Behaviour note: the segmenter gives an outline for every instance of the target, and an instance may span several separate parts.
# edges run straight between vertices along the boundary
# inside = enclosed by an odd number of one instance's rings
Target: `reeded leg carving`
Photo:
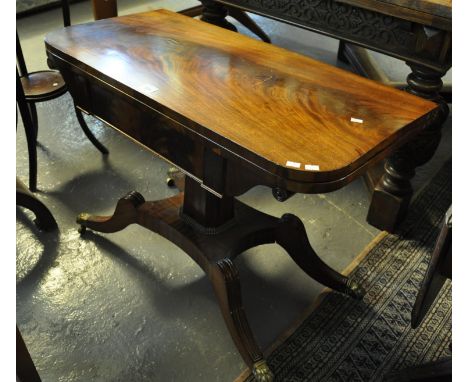
[[[275,234],[277,243],[283,247],[295,262],[304,272],[317,281],[330,288],[348,295],[357,299],[363,299],[365,292],[359,285],[334,270],[322,261],[310,245],[305,228],[301,220],[293,214],[284,214],[281,218]]]
[[[254,339],[253,334],[251,330],[242,304],[240,283],[238,270],[232,261],[228,259],[223,259],[212,265],[210,272],[210,278],[222,312],[223,316],[232,338],[239,352],[242,356],[247,365],[251,368],[256,380],[260,382],[268,382],[273,381],[273,375],[265,361],[263,355]]]
[[[375,188],[368,214],[367,221],[372,225],[380,229],[394,232],[399,223],[404,219],[413,193],[410,181],[415,174],[415,168],[428,162],[435,153],[441,138],[441,128],[449,113],[448,105],[439,93],[442,87],[442,82],[441,78],[446,72],[440,72],[417,65],[408,64],[412,70],[407,79],[408,84],[407,91],[413,94],[430,100],[439,103],[440,107],[427,124],[424,130],[416,138],[399,149],[386,160],[385,173]]]
[[[143,196],[136,191],[132,191],[118,201],[114,214],[111,216],[95,216],[85,213],[80,214],[77,218],[77,223],[80,224],[80,233],[84,233],[87,228],[100,232],[109,233],[116,232],[122,230],[129,225],[137,222],[137,209],[141,204],[145,203]]]
[[[237,28],[232,24],[226,20],[227,13],[227,9],[222,5],[215,2],[211,0],[204,0],[200,2],[202,2],[203,6],[201,20],[226,29],[233,31],[237,31]]]
[[[101,153],[105,155],[109,154],[109,152],[107,148],[101,143],[98,140],[91,131],[87,125],[84,119],[81,111],[75,107],[75,112],[79,123],[82,129],[86,136],[91,142]]]

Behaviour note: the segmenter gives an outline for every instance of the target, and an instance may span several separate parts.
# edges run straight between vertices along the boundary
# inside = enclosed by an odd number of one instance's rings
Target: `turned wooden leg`
[[[144,203],[145,201],[142,195],[135,191],[134,190],[118,201],[114,214],[111,216],[95,216],[85,213],[80,214],[76,220],[80,227],[79,231],[83,234],[86,230],[88,228],[98,232],[109,233],[116,232],[122,230],[129,225],[137,222],[138,215],[137,210],[138,206]]]
[[[448,105],[439,94],[442,84],[441,78],[446,72],[440,72],[417,65],[409,64],[412,70],[407,79],[408,85],[406,91],[421,97],[437,102],[440,106],[433,119],[429,121],[424,130],[416,138],[399,149],[386,160],[385,172],[374,191],[367,218],[368,223],[382,230],[394,232],[399,223],[404,219],[413,193],[410,181],[415,174],[415,168],[428,162],[435,153],[441,138],[441,128],[449,113]]]
[[[277,243],[282,246],[296,263],[304,272],[317,281],[330,288],[348,295],[357,299],[362,299],[366,292],[355,282],[342,275],[331,268],[321,260],[311,246],[309,242],[305,228],[302,222],[297,216],[290,214],[286,214],[281,217],[275,234]]]
[[[251,369],[257,381],[262,382],[266,382],[273,381],[273,375],[268,366],[254,338],[248,322],[245,313],[242,303],[238,269],[230,259],[223,259],[212,265],[210,270],[209,275],[225,321],[236,347],[246,363]]]
[[[87,125],[85,121],[81,111],[77,108],[75,106],[75,112],[79,123],[82,129],[86,136],[91,142],[102,154],[107,155],[109,152],[107,148],[101,143],[98,140],[91,131]]]
[[[237,28],[232,24],[225,19],[228,13],[226,8],[222,5],[217,3],[212,0],[202,0],[203,8],[202,13],[201,20],[226,29],[233,31],[237,31]]]

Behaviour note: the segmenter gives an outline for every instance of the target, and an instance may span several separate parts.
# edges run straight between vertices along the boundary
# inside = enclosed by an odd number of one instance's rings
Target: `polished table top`
[[[312,59],[169,11],[160,10],[73,26],[49,34],[46,38],[46,46],[49,53],[55,55],[191,130],[220,147],[265,170],[283,177],[308,182],[328,182],[347,177],[397,142],[404,142],[407,135],[412,135],[425,124],[436,104],[398,90],[393,89]]]

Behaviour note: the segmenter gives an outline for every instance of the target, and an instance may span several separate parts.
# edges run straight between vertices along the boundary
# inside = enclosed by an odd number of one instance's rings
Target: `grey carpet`
[[[335,292],[329,293],[320,304],[305,320],[286,341],[281,344],[267,359],[276,377],[275,381],[344,381],[380,381],[387,372],[449,357],[451,353],[451,282],[447,281],[427,316],[418,329],[414,330],[410,327],[411,310],[428,265],[444,214],[451,204],[451,162],[447,162],[413,204],[410,213],[397,234],[385,236],[367,255],[351,274],[352,278],[360,282],[368,292],[363,301],[355,301]],[[247,381],[254,381],[250,375]]]

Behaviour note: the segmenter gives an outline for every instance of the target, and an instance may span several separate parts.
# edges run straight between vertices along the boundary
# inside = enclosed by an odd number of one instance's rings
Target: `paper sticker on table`
[[[319,165],[315,165],[307,164],[305,166],[305,170],[312,171],[319,171],[320,169]]]
[[[351,117],[350,121],[356,123],[361,123],[362,125],[363,121],[364,120],[357,118]]]
[[[296,168],[300,168],[301,166],[301,164],[297,162],[289,161],[287,161],[286,164],[286,166]]]
[[[144,92],[150,94],[155,92],[159,90],[157,87],[150,84],[144,84],[146,85],[142,85],[140,89]]]

